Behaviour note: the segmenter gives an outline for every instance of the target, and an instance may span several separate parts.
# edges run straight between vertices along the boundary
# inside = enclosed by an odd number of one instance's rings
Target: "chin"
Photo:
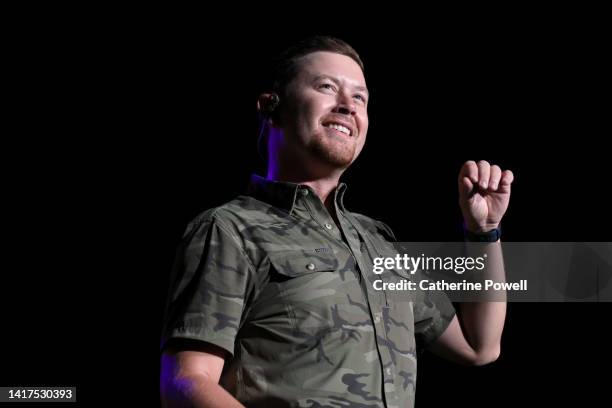
[[[343,144],[339,145],[335,143],[329,143],[329,141],[319,139],[310,144],[310,149],[313,156],[317,158],[317,160],[333,168],[346,168],[352,163],[355,157],[357,146],[350,144]]]
[[[346,168],[352,163],[353,159],[353,154],[349,154],[349,152],[332,152],[328,150],[322,152],[318,155],[321,160],[322,161],[331,166],[337,168]]]

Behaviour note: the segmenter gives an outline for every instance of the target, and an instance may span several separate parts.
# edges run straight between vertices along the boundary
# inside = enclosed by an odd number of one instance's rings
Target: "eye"
[[[330,90],[331,91],[336,91],[336,87],[331,83],[323,83],[318,86],[318,89]]]
[[[365,96],[360,94],[356,94],[355,96],[354,94],[354,98],[355,98],[359,100],[364,103],[366,102],[366,98]]]

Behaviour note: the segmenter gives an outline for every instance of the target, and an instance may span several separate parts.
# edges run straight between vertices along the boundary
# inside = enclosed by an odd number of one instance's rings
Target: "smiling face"
[[[281,106],[278,126],[282,129],[284,154],[288,154],[296,159],[296,165],[315,166],[321,171],[345,169],[357,158],[364,145],[368,128],[368,117],[367,113],[368,93],[363,73],[359,65],[351,57],[331,52],[313,52],[298,59],[298,68],[296,76],[288,83],[284,93],[281,97]]]

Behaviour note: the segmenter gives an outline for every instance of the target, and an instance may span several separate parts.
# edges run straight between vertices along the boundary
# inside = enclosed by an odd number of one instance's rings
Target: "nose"
[[[347,94],[343,92],[338,94],[338,101],[336,106],[333,111],[344,115],[355,116],[356,114],[356,107],[354,102],[350,96],[346,95]]]

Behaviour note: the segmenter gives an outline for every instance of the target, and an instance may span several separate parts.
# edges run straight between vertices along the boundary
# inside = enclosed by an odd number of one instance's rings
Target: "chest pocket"
[[[338,257],[333,253],[311,253],[303,251],[280,251],[268,254],[271,266],[271,279],[277,287],[282,302],[293,323],[294,331],[298,338],[315,340],[335,335],[349,322],[354,320],[354,316],[357,312],[358,319],[363,321],[365,308],[359,301],[361,295],[359,283],[355,278],[340,272],[341,267]]]
[[[313,310],[330,302],[337,295],[338,285],[341,284],[338,271],[339,263],[334,253],[318,253],[292,250],[268,253],[271,267],[271,280],[277,284],[279,292],[284,301],[294,309],[301,309]],[[315,304],[320,301],[320,305]]]

